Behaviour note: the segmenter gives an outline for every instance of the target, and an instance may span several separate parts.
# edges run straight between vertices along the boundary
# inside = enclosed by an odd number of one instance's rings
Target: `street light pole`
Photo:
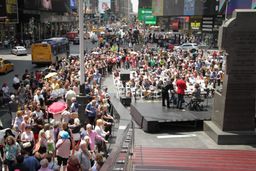
[[[85,114],[85,108],[86,100],[85,91],[85,87],[84,62],[84,30],[83,32],[84,24],[84,19],[83,8],[83,4],[84,0],[79,0],[79,52],[80,72],[80,87],[79,96],[77,96],[77,101],[79,105],[78,112],[79,118],[82,124],[83,123],[88,120]]]
[[[84,32],[83,34],[84,26],[84,22],[83,5],[83,0],[80,0],[79,3],[79,48],[80,54],[79,52],[80,58],[79,57],[80,61],[80,95],[84,95],[84,84],[85,80],[84,73]]]

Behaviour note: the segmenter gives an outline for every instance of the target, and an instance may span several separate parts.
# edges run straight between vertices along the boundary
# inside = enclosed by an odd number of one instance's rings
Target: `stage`
[[[160,131],[161,125],[165,125],[178,124],[181,126],[190,125],[195,126],[199,123],[201,122],[201,123],[205,120],[209,120],[211,119],[212,109],[211,105],[204,107],[207,111],[190,111],[186,108],[185,107],[186,111],[182,111],[177,109],[174,107],[169,108],[165,107],[162,106],[161,101],[136,101],[131,104],[131,107],[130,112],[133,118],[138,125],[146,132],[155,133]]]

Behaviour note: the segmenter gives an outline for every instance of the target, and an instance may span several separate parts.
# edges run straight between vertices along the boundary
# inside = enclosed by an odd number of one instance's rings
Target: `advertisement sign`
[[[111,9],[111,4],[110,0],[99,0],[98,3],[98,9],[99,13],[103,13],[108,10]]]
[[[171,29],[174,31],[178,31],[179,29],[179,20],[175,19],[176,20],[172,20],[171,23]]]
[[[77,9],[76,0],[70,0],[70,8],[73,10]]]
[[[152,2],[152,11],[154,16],[163,16],[163,12],[164,0],[155,0],[153,1]]]
[[[252,9],[256,9],[256,0],[252,0]]]
[[[66,12],[70,11],[70,0],[39,0],[40,2],[40,9],[42,10],[56,12]]]
[[[194,15],[195,9],[195,0],[184,0],[184,15],[185,15],[189,16]]]
[[[154,25],[156,24],[156,16],[153,16],[152,11],[152,9],[147,8],[143,9],[145,8],[139,8],[138,13],[138,17],[139,21],[141,21],[145,23],[145,24]]]

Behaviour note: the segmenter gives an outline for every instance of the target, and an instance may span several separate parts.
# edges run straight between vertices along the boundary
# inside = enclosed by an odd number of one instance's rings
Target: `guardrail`
[[[133,153],[134,141],[134,124],[131,118],[129,111],[122,105],[120,101],[113,96],[111,96],[111,101],[112,109],[111,111],[116,118],[118,118],[119,122],[119,126],[117,131],[116,136],[117,137],[115,142],[111,147],[111,152],[109,156],[100,170],[103,171],[120,171],[124,170],[127,171],[132,170],[131,168],[131,164],[130,159]]]

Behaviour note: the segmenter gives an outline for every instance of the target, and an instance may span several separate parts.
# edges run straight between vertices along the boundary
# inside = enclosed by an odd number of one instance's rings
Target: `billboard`
[[[70,0],[70,7],[72,10],[76,10],[77,8],[76,0]]]
[[[184,0],[184,15],[189,16],[194,15],[195,11],[195,0]]]
[[[256,9],[256,0],[252,0],[252,9]]]
[[[99,0],[98,3],[98,9],[99,13],[103,13],[108,10],[111,9],[111,4],[110,0]]]
[[[70,11],[70,0],[39,0],[40,5],[39,5],[41,10],[47,11],[58,12],[66,12]]]
[[[153,1],[152,2],[152,11],[154,16],[163,16],[163,12],[164,0],[155,0]]]

